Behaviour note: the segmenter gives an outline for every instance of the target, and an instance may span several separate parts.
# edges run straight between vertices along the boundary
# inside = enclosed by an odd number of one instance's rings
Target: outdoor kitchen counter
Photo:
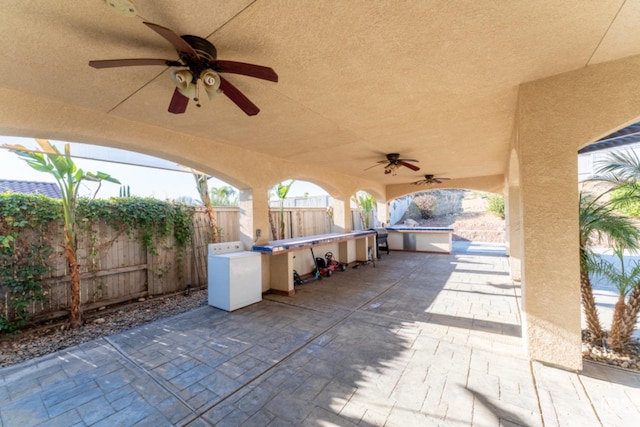
[[[386,227],[389,234],[387,240],[388,245],[391,250],[399,250],[423,252],[445,253],[450,254],[452,251],[452,237],[454,229],[449,227],[419,227],[397,226]]]
[[[324,246],[334,253],[339,261],[347,263],[358,261],[367,261],[369,247],[375,247],[375,241],[377,233],[373,230],[360,230],[348,233],[333,233],[296,238],[272,241],[267,244],[255,245],[251,249],[268,257],[268,289],[275,293],[290,295],[294,294],[294,286],[293,277],[295,252],[320,246]],[[299,255],[300,259],[308,260],[309,265],[312,260],[312,255],[304,253]],[[303,270],[298,272],[302,275],[309,272]]]

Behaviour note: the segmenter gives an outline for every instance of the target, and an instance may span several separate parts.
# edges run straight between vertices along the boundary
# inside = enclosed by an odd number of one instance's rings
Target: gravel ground
[[[640,342],[636,340],[626,351],[622,352],[613,351],[605,346],[600,345],[590,342],[588,333],[584,329],[582,333],[583,345],[583,359],[591,361],[634,371],[640,372]]]
[[[48,354],[79,344],[102,337],[109,336],[151,322],[188,311],[207,304],[207,289],[192,291],[189,295],[177,294],[169,296],[142,299],[137,302],[103,309],[84,314],[85,325],[77,329],[69,329],[67,321],[59,321],[27,329],[12,338],[0,335],[0,367],[5,367]]]

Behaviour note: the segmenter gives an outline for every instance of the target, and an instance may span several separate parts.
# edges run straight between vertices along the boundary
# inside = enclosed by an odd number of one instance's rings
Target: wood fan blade
[[[249,116],[257,115],[259,113],[260,109],[254,104],[232,84],[222,77],[220,75],[220,88],[226,96],[240,108]]]
[[[398,164],[406,167],[414,171],[416,171],[420,170],[420,168],[410,163],[408,163],[404,161],[398,161]]]
[[[365,169],[362,171],[366,171],[375,167],[379,166],[384,163],[388,163],[385,161],[381,161],[383,162],[376,162],[378,163]]]
[[[142,22],[154,31],[171,43],[178,51],[186,53],[194,57],[199,59],[199,56],[192,46],[190,45],[176,33],[172,30],[168,28],[153,23],[147,22]]]
[[[218,72],[238,74],[275,82],[278,82],[278,76],[272,68],[253,64],[233,61],[217,60],[209,61],[211,68]]]
[[[118,67],[137,66],[155,65],[172,66],[178,66],[183,65],[176,61],[163,59],[143,58],[134,58],[130,59],[122,59],[100,60],[93,60],[88,62],[90,66],[97,69]]]
[[[168,110],[170,112],[174,114],[181,114],[185,112],[189,101],[189,98],[185,96],[176,88],[174,91]]]

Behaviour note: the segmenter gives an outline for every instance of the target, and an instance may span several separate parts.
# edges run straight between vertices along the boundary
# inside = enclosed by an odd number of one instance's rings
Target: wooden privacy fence
[[[326,208],[284,208],[284,220],[285,228],[284,238],[287,239],[335,232],[336,230],[328,213]],[[351,209],[351,228],[355,230],[364,228],[364,225],[357,210]],[[281,221],[279,208],[271,208],[270,212],[277,234],[279,234]],[[371,215],[370,224],[374,224],[375,211]],[[270,240],[277,240],[277,238],[270,232]]]
[[[188,284],[195,288],[207,286],[207,245],[212,242],[212,232],[209,220],[204,209],[197,209],[192,219],[193,236],[189,245],[180,249],[173,236],[154,242],[153,248],[146,248],[136,234],[116,230],[105,223],[96,222],[89,232],[83,230],[79,233],[78,258],[81,269],[81,303],[84,310],[140,298],[184,291]],[[69,277],[64,255],[62,225],[48,238],[53,242],[54,252],[51,259],[52,272],[43,281],[45,296],[45,302],[32,304],[29,311],[42,320],[66,315],[69,298]],[[335,231],[325,208],[286,208],[284,218],[286,238],[329,233]],[[216,207],[214,210],[222,241],[236,241],[240,239],[238,208]],[[280,209],[270,209],[278,233],[280,229]],[[358,212],[352,211],[352,224],[361,225]],[[0,289],[0,298],[7,298],[6,289]],[[0,306],[0,317],[4,314]]]

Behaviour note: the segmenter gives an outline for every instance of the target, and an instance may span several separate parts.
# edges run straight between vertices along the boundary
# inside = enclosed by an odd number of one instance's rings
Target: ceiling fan
[[[171,77],[176,86],[169,106],[168,111],[175,114],[185,113],[189,99],[193,99],[200,108],[200,89],[202,85],[210,99],[217,94],[221,92],[225,95],[248,115],[252,116],[258,114],[259,108],[219,73],[227,73],[238,74],[270,81],[277,82],[279,77],[272,68],[258,65],[217,59],[217,51],[214,45],[207,40],[193,35],[179,35],[170,29],[150,22],[142,22],[148,27],[157,33],[173,45],[177,49],[179,60],[145,58],[97,60],[88,61],[91,67],[100,69],[105,68],[150,65],[157,65],[177,67],[171,71]]]
[[[386,160],[382,160],[375,163],[377,164],[371,167],[364,170],[367,170],[379,165],[386,164],[384,167],[384,174],[391,174],[395,176],[399,167],[402,166],[406,167],[414,171],[417,171],[421,168],[408,162],[419,162],[415,159],[410,159],[400,158],[400,153],[390,153],[386,155]]]
[[[448,180],[451,178],[437,177],[432,174],[428,174],[423,176],[425,177],[425,178],[412,183],[410,184],[415,185],[436,184],[441,184],[443,180]]]

